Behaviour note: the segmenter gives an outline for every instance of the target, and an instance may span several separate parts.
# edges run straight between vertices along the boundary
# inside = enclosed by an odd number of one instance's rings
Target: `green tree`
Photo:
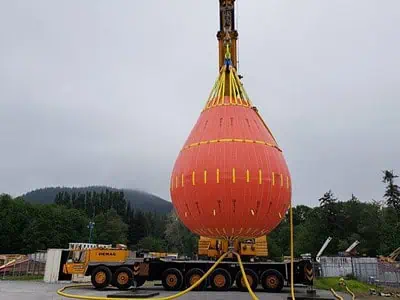
[[[165,252],[166,250],[167,249],[165,240],[155,237],[151,236],[147,236],[139,241],[137,245],[138,250],[139,249],[158,252]]]
[[[394,179],[399,177],[393,173],[395,172],[393,171],[386,170],[382,172],[384,173],[383,179],[383,183],[387,183],[386,190],[384,196],[386,200],[387,205],[395,210],[399,218],[400,218],[400,190],[398,185],[394,183]]]
[[[123,191],[117,191],[115,192],[114,193],[114,197],[113,206],[116,210],[119,215],[122,216],[126,214],[127,204],[127,200],[126,202],[125,196]]]
[[[97,215],[94,220],[95,224],[94,229],[94,240],[96,243],[113,244],[120,244],[118,243],[127,244],[127,236],[128,226],[123,222],[121,217],[117,213],[114,209],[112,209],[104,213]]]
[[[133,210],[131,206],[131,202],[129,201],[128,201],[125,215],[124,220],[125,223],[129,225],[130,221],[132,216]]]
[[[329,235],[327,231],[327,223],[325,215],[323,208],[319,207],[315,207],[307,214],[307,218],[304,223],[301,224],[294,229],[295,234],[294,238],[295,244],[295,254],[299,255],[303,253],[310,253],[315,256]],[[330,244],[324,253],[328,253],[332,251],[332,245]]]
[[[72,208],[72,206],[71,195],[67,192],[65,192],[63,196],[63,205],[67,207],[68,208]]]
[[[193,256],[193,254],[197,252],[198,236],[195,235],[186,228],[179,219],[174,211],[168,215],[165,232],[165,238],[168,242],[169,247],[168,251],[178,252],[179,253],[188,256]]]
[[[312,210],[313,209],[309,207],[304,205],[299,205],[295,207],[293,207],[293,222],[294,226],[300,225],[300,224],[304,223],[307,219],[308,215]]]
[[[147,236],[148,236],[147,229],[147,221],[143,212],[141,211],[136,211],[132,213],[132,216],[128,225],[128,245],[133,248],[137,245],[140,240]]]
[[[20,251],[24,246],[24,241],[21,237],[21,232],[23,232],[25,228],[29,227],[29,225],[31,218],[31,205],[27,203],[21,198],[13,199],[10,195],[2,194],[0,197],[0,218],[1,222],[0,237],[0,253],[15,253]]]
[[[47,205],[34,205],[31,214],[31,219],[28,227],[23,230],[21,234],[21,238],[24,242],[25,246],[21,249],[25,252],[30,252],[38,250],[43,250],[49,248],[67,248],[70,242],[86,242],[88,234],[87,227],[88,220],[84,212],[74,209],[69,209],[63,206]]]

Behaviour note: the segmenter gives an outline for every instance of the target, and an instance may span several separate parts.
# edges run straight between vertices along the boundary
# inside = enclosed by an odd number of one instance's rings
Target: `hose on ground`
[[[352,296],[352,300],[355,300],[355,295],[346,285],[346,289],[351,296]]]
[[[344,300],[343,297],[342,297],[335,292],[333,288],[330,289],[330,290],[335,297],[336,299],[340,300]]]

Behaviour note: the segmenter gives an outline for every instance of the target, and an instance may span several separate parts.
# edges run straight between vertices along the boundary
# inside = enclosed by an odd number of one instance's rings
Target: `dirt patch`
[[[377,290],[378,295],[372,295],[369,293],[364,293],[366,292],[361,293],[357,293],[356,296],[357,299],[379,300],[390,299],[395,299],[393,298],[399,299],[400,297],[400,289],[398,288],[385,287],[378,291]],[[380,293],[381,291],[385,296],[381,296]],[[387,296],[385,295],[391,294],[393,296]]]

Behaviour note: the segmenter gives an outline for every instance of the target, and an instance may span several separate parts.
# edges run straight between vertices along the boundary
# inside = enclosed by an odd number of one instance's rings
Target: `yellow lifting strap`
[[[225,55],[225,59],[231,59],[231,55],[229,43],[227,43],[226,48]]]

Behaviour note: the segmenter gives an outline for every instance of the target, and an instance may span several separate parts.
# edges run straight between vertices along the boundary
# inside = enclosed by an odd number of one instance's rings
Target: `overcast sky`
[[[140,188],[169,200],[169,178],[176,157],[199,115],[217,75],[217,43],[215,35],[219,26],[217,0],[117,0],[113,1],[85,0],[24,0],[2,0],[0,7],[0,192],[19,195],[33,189],[49,186],[108,185],[123,188]],[[348,199],[353,192],[362,200],[381,199],[384,192],[381,170],[388,168],[400,172],[400,144],[398,116],[400,112],[400,0],[341,0],[329,1],[239,0],[240,70],[246,90],[275,135],[286,157],[293,179],[293,200],[295,204],[316,205],[319,197],[330,188],[342,200]]]

